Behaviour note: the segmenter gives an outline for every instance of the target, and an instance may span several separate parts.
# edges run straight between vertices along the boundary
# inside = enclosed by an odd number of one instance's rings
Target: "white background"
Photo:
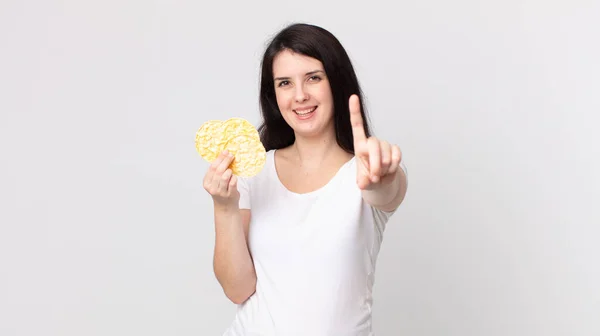
[[[334,33],[348,50],[363,86],[376,135],[401,146],[410,176],[408,198],[388,226],[379,261],[375,289],[374,321],[377,335],[445,336],[546,335],[600,335],[600,188],[600,127],[600,4],[596,1],[451,1],[433,0],[393,3],[290,2],[113,1],[0,1],[0,336],[220,335],[232,320],[236,308],[225,297],[212,272],[214,233],[211,199],[200,184],[208,166],[193,149],[195,131],[205,120],[243,117],[258,125],[258,81],[260,56],[270,36],[289,23],[299,21],[320,25]]]

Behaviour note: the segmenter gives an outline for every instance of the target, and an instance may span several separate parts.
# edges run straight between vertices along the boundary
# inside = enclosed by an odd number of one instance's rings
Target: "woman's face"
[[[286,49],[278,54],[274,59],[273,66],[273,72],[276,98],[278,106],[284,119],[297,135],[312,137],[334,131],[333,116],[334,111],[332,95],[330,85],[323,66],[319,60],[290,51]]]

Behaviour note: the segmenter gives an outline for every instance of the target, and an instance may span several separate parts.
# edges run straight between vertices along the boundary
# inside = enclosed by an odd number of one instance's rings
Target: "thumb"
[[[364,168],[361,169],[360,166],[357,172],[357,177],[356,181],[359,188],[360,189],[362,190],[368,187],[371,182],[370,179],[368,172],[365,172]]]
[[[232,191],[234,190],[237,191],[237,177],[236,175],[232,175],[232,176],[229,183],[229,190]]]
[[[357,184],[359,188],[359,189],[363,190],[367,188],[371,182],[370,183],[370,179],[365,175],[363,174],[357,177]]]

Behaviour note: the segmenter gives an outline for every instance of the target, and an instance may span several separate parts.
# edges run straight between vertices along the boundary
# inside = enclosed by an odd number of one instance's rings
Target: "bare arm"
[[[250,217],[250,210],[238,208],[240,195],[237,186],[237,179],[228,168],[234,158],[225,151],[212,163],[204,179],[204,188],[211,194],[214,204],[215,242],[213,266],[216,277],[228,298],[236,304],[240,304],[247,300],[255,291],[256,285],[256,276],[253,262],[248,247],[248,237]]]
[[[221,209],[215,206],[215,226],[216,236],[213,265],[215,274],[227,297],[233,302],[237,304],[243,303],[255,292],[256,284],[256,275],[252,259],[247,244],[248,230],[250,218],[250,210],[244,209]]]

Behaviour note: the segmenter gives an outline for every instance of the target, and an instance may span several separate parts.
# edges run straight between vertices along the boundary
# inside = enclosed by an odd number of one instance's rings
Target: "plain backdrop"
[[[228,2],[115,0],[101,1],[30,1],[0,0],[0,336],[220,335],[233,319],[236,307],[226,299],[212,272],[214,233],[211,199],[200,184],[208,166],[194,150],[194,133],[205,120],[243,117],[259,125],[258,84],[260,57],[269,38],[292,21],[318,24],[334,33],[348,50],[364,90],[376,136],[400,145],[410,177],[407,199],[388,225],[376,273],[374,317],[376,335],[445,336],[587,336],[600,335],[600,180],[599,118],[600,106],[600,4],[596,1],[448,1],[374,2],[318,1]]]

